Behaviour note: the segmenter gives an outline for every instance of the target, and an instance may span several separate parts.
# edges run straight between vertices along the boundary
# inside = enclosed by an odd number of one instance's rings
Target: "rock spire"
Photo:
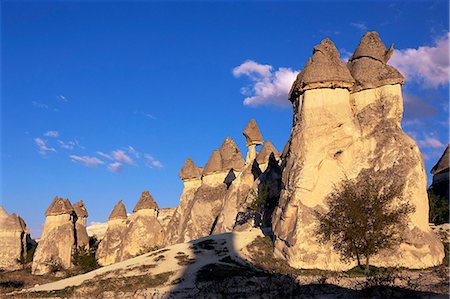
[[[149,192],[150,191],[143,191],[138,202],[133,210],[134,214],[135,213],[140,210],[147,209],[158,209],[158,206],[153,198]]]

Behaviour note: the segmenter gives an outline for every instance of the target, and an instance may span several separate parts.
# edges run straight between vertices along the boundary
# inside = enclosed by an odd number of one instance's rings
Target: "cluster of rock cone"
[[[404,186],[402,197],[415,207],[404,233],[405,240],[397,249],[381,252],[372,260],[376,266],[402,266],[412,268],[425,268],[440,264],[444,254],[441,242],[431,231],[428,224],[428,199],[426,191],[427,180],[421,155],[415,142],[404,133],[400,124],[403,111],[402,88],[405,79],[396,69],[387,64],[393,52],[393,46],[387,49],[376,32],[367,32],[347,64],[340,60],[340,55],[333,43],[327,38],[314,47],[313,56],[308,60],[292,86],[289,97],[294,109],[293,124],[290,137],[281,155],[269,141],[264,142],[256,122],[251,119],[243,133],[246,139],[247,153],[245,160],[235,142],[228,136],[218,150],[214,151],[203,169],[188,158],[178,174],[185,185],[177,209],[160,209],[148,191],[143,193],[131,215],[127,215],[125,207],[121,201],[115,206],[108,220],[108,227],[97,251],[98,262],[102,265],[111,264],[161,246],[188,241],[212,234],[262,227],[273,233],[275,255],[286,260],[292,267],[305,269],[344,270],[354,267],[354,263],[343,262],[330,244],[320,244],[314,232],[318,224],[314,213],[328,209],[324,200],[331,191],[345,179],[359,179],[369,170],[384,176],[387,185],[394,181]],[[55,198],[46,213],[47,218],[33,264],[33,273],[38,274],[48,271],[48,264],[55,260],[70,268],[70,256],[74,247],[87,243],[85,221],[87,214],[82,202],[72,206],[68,200]],[[7,246],[23,248],[27,231],[19,217],[10,215],[7,222],[17,228],[15,232],[21,241]],[[255,148],[262,144],[258,153]]]

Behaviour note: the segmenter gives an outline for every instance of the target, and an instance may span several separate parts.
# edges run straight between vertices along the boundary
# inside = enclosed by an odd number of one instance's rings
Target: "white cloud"
[[[367,31],[368,27],[367,26],[364,22],[354,22],[356,23],[351,23],[350,25],[361,31]]]
[[[237,67],[236,66],[233,70],[233,74],[235,77],[239,77],[243,75],[253,78],[256,75],[262,77],[270,77],[272,73],[272,68],[274,68],[270,65],[263,65],[251,60],[248,60],[243,63]]]
[[[74,145],[76,145],[71,141],[67,142],[61,141],[63,140],[58,140],[58,142],[61,148],[72,150],[74,149]]]
[[[155,159],[152,155],[147,154],[143,155],[145,156],[146,162],[146,166],[150,167],[151,168],[162,168],[163,166],[163,165],[159,160]]]
[[[59,132],[57,131],[48,131],[44,133],[44,136],[48,137],[52,137],[55,138],[59,137]]]
[[[80,162],[86,166],[90,167],[94,167],[99,165],[104,164],[104,162],[96,157],[86,156],[70,155],[69,157],[75,162]]]
[[[119,162],[123,162],[129,164],[133,164],[133,160],[123,151],[121,150],[117,150],[112,152],[112,156],[115,160]]]
[[[412,48],[396,50],[393,55],[389,63],[395,67],[409,80],[422,84],[426,87],[431,88],[435,88],[439,86],[446,86],[449,82],[450,66],[449,59],[449,40],[450,32],[446,32],[448,33],[434,41],[434,46],[421,46],[416,49]]]
[[[115,163],[110,163],[107,168],[108,168],[109,171],[116,173],[121,171],[122,169],[122,164],[119,162],[113,162]]]
[[[38,151],[41,155],[45,155],[49,152],[56,152],[55,148],[51,147],[49,147],[45,141],[43,139],[39,138],[35,138],[34,141],[35,143],[38,147]]]
[[[253,106],[265,105],[269,104],[281,106],[289,106],[288,95],[289,91],[299,71],[294,71],[290,68],[279,68],[275,71],[271,65],[263,65],[253,61],[248,60],[232,70],[235,77],[239,77],[243,75],[247,76],[252,81],[251,85],[241,88],[241,93],[247,96],[244,100],[244,105]]]

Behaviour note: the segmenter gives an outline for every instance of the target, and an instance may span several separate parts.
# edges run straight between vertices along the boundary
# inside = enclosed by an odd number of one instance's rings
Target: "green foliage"
[[[437,225],[450,222],[449,221],[449,202],[444,198],[434,193],[431,187],[428,191],[429,205],[430,209],[429,210],[429,222]]]
[[[74,252],[72,256],[72,262],[75,267],[78,271],[75,272],[81,273],[85,273],[96,269],[100,267],[97,262],[97,260],[95,256],[96,250],[95,246],[94,248],[87,249],[86,246],[80,246],[74,250]]]
[[[322,242],[331,242],[334,248],[341,256],[344,261],[356,260],[361,267],[361,257],[365,257],[366,267],[365,272],[369,273],[369,258],[381,250],[396,247],[402,240],[402,231],[407,228],[408,215],[414,211],[414,207],[408,203],[400,200],[402,194],[403,186],[398,184],[395,179],[387,180],[390,176],[385,173],[375,173],[371,171],[366,171],[360,175],[358,180],[344,180],[341,185],[336,187],[326,199],[329,211],[325,213],[317,213],[319,224],[317,234]]]

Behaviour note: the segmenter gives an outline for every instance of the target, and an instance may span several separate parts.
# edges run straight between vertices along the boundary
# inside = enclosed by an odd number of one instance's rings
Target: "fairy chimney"
[[[258,126],[255,120],[256,119],[251,119],[245,128],[243,132],[244,137],[245,135],[246,141],[246,145],[248,148],[248,150],[245,162],[247,164],[252,163],[252,162],[256,157],[256,146],[261,144],[263,143],[263,139]]]

